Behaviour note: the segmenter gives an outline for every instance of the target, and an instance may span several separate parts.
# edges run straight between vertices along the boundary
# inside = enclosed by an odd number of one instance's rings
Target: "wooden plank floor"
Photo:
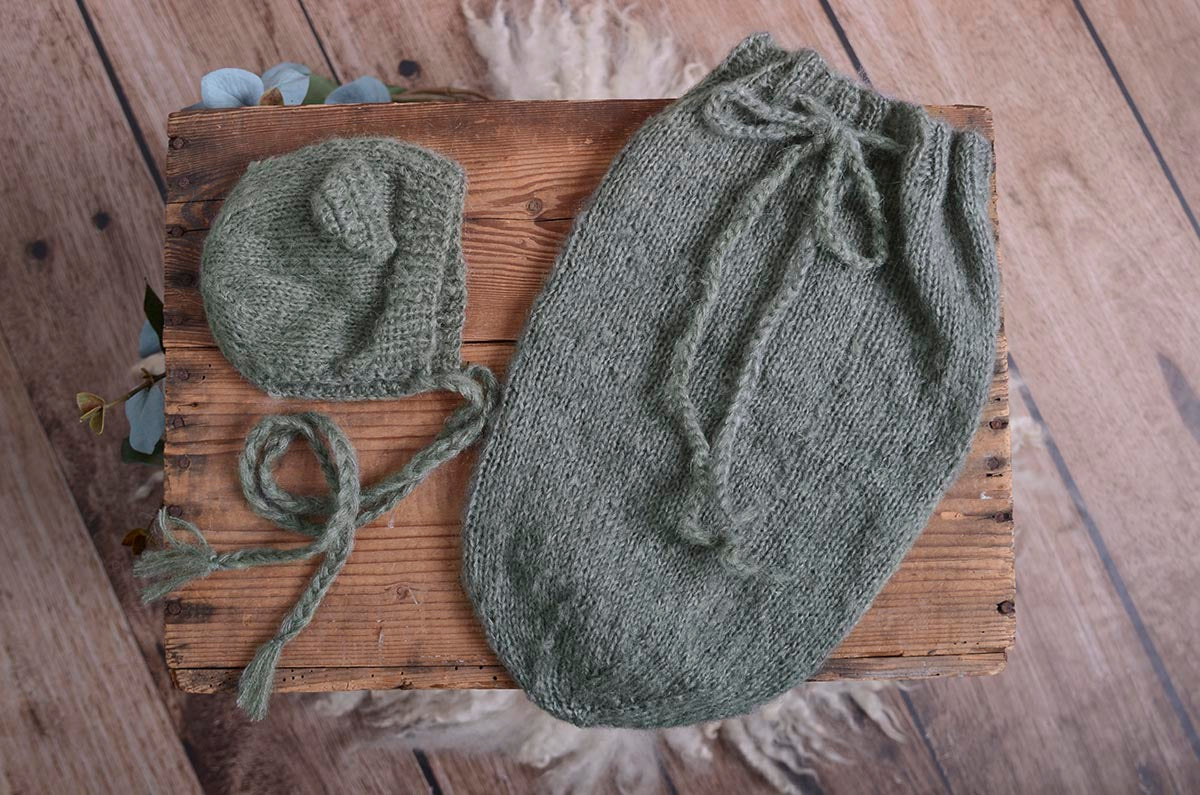
[[[818,765],[825,792],[1192,792],[1200,790],[1200,664],[1195,517],[1200,514],[1200,228],[1196,219],[1200,17],[1194,0],[1022,0],[994,5],[925,0],[871,3],[848,0],[749,1],[681,0],[657,12],[682,43],[711,65],[746,32],[769,28],[786,46],[814,45],[842,69],[860,71],[882,89],[925,103],[978,102],[995,111],[1012,369],[1022,377],[1012,411],[1021,446],[1015,453],[1021,630],[1005,675],[924,683],[885,694],[910,741],[864,737],[852,766]],[[0,519],[7,537],[38,532],[38,543],[4,556],[0,597],[12,615],[48,615],[64,571],[81,602],[124,607],[125,617],[84,613],[70,627],[76,646],[40,652],[46,660],[68,648],[100,649],[120,683],[64,666],[46,665],[22,692],[8,678],[35,637],[4,630],[4,704],[17,733],[45,731],[30,745],[0,741],[0,791],[78,790],[82,781],[134,790],[280,791],[525,792],[533,785],[527,771],[495,757],[400,753],[378,748],[340,754],[348,729],[307,710],[303,696],[279,697],[265,726],[247,726],[225,696],[182,696],[168,686],[160,650],[161,616],[137,603],[121,535],[147,519],[159,495],[133,496],[146,473],[114,464],[123,420],[98,443],[75,421],[71,395],[81,387],[117,394],[132,359],[142,279],[159,289],[166,115],[196,100],[200,75],[220,65],[262,69],[282,59],[299,60],[346,80],[367,72],[390,82],[482,88],[483,66],[467,45],[456,2],[349,0],[185,3],[179,0],[52,0],[9,6],[0,43],[6,163],[0,181],[4,290],[0,292],[0,337],[6,442],[14,438]],[[668,787],[675,792],[752,792],[764,785],[728,753],[706,769],[663,758]],[[50,561],[43,544],[86,545],[83,521],[107,578],[76,548]],[[51,723],[12,698],[54,692]],[[419,76],[401,76],[400,61],[419,64]],[[109,715],[92,706],[101,688]]]

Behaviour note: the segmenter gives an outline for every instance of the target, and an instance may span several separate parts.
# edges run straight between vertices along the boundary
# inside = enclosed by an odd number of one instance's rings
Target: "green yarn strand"
[[[256,513],[285,529],[312,537],[310,544],[290,549],[255,547],[217,554],[194,524],[159,512],[163,549],[146,551],[135,566],[135,575],[151,580],[142,590],[146,602],[158,600],[189,582],[218,571],[294,562],[323,554],[321,565],[282,622],[275,636],[260,646],[240,678],[238,703],[254,721],[266,716],[276,668],[284,647],[310,623],[325,595],[349,558],[357,529],[391,510],[437,467],[461,453],[485,431],[497,401],[498,383],[488,368],[469,364],[463,371],[429,378],[423,391],[447,390],[460,394],[466,401],[447,419],[440,433],[428,446],[414,455],[402,469],[366,490],[361,490],[359,462],[353,445],[333,420],[316,412],[264,417],[247,436],[239,467],[244,496]],[[317,459],[330,492],[324,497],[295,496],[279,487],[272,468],[277,461],[297,438],[305,438]],[[184,543],[172,532],[179,528],[195,537],[195,543]]]

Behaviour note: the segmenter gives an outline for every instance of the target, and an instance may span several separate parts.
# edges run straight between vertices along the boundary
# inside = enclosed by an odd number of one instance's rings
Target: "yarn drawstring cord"
[[[458,455],[482,434],[494,413],[499,391],[495,376],[485,366],[469,365],[461,372],[431,378],[421,391],[450,390],[466,399],[449,417],[434,441],[412,456],[402,469],[364,490],[360,485],[359,460],[351,442],[328,416],[314,412],[264,417],[247,436],[239,466],[244,496],[255,512],[282,528],[310,537],[310,543],[291,548],[255,547],[217,553],[196,525],[160,510],[158,520],[163,548],[145,551],[134,565],[135,576],[152,580],[142,588],[143,601],[154,602],[190,582],[215,572],[294,562],[324,554],[321,563],[271,639],[260,646],[239,680],[238,703],[255,721],[265,717],[278,661],[284,647],[306,627],[351,553],[356,530],[391,510],[438,466]],[[326,496],[295,495],[281,488],[275,478],[273,466],[299,436],[305,439],[318,462],[329,490]],[[181,541],[175,531],[190,533],[194,542]]]
[[[768,103],[750,90],[787,63],[778,61],[711,91],[700,110],[709,126],[720,135],[785,145],[773,165],[747,190],[713,240],[700,268],[698,294],[672,352],[668,380],[669,397],[689,452],[683,513],[676,532],[687,543],[716,549],[727,568],[748,576],[761,572],[744,558],[739,547],[740,528],[754,520],[758,505],[738,514],[733,509],[729,482],[736,439],[761,377],[762,363],[770,341],[820,249],[853,270],[870,270],[882,266],[887,257],[887,232],[880,191],[866,161],[865,147],[895,152],[901,145],[881,134],[852,127],[814,97],[794,94],[785,102]],[[744,349],[728,407],[710,436],[703,427],[690,385],[703,335],[719,297],[725,260],[738,242],[760,217],[771,198],[788,183],[799,163],[820,156],[824,164],[811,187],[811,203],[805,223],[774,292],[762,304],[752,333]],[[848,184],[854,185],[866,212],[866,252],[858,251],[836,223]],[[703,527],[700,516],[709,494],[715,497],[723,527]]]

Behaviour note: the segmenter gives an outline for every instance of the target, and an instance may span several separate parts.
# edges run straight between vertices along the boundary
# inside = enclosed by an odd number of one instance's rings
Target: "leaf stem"
[[[132,389],[123,396],[105,404],[105,409],[125,402],[140,392],[148,390],[165,377],[165,373],[153,374],[146,373],[142,383]]]

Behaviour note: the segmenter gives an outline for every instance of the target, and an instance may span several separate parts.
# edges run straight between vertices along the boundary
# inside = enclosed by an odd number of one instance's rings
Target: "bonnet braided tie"
[[[729,494],[732,453],[740,427],[760,379],[762,362],[770,341],[816,255],[817,246],[851,269],[866,270],[881,267],[887,258],[887,232],[880,191],[867,165],[864,147],[893,152],[902,148],[887,136],[850,126],[815,98],[793,93],[777,104],[769,104],[751,91],[756,85],[788,64],[779,60],[711,92],[701,110],[707,123],[721,136],[786,144],[774,165],[748,189],[716,237],[700,268],[698,294],[684,329],[674,345],[668,377],[668,394],[689,451],[684,512],[676,532],[687,543],[717,549],[728,568],[749,576],[758,570],[738,554],[738,529],[754,518],[746,514],[734,515]],[[704,432],[690,385],[702,337],[720,292],[724,260],[743,235],[758,221],[771,198],[788,183],[796,166],[812,157],[825,160],[812,189],[809,213],[777,288],[760,307],[754,330],[743,352],[731,400],[712,437]],[[867,237],[865,253],[858,251],[837,225],[836,214],[851,186],[866,210]],[[715,496],[725,527],[717,530],[701,527],[700,516],[706,495]]]
[[[468,365],[463,371],[434,376],[415,391],[453,390],[467,401],[452,413],[435,439],[395,473],[363,491],[357,454],[348,438],[328,416],[314,412],[264,417],[247,436],[240,462],[240,477],[244,496],[255,512],[279,527],[312,538],[308,544],[290,549],[255,547],[217,554],[194,524],[159,511],[159,525],[165,547],[144,552],[133,567],[137,577],[154,579],[143,590],[144,602],[157,600],[187,583],[217,571],[289,563],[324,555],[322,562],[273,638],[260,646],[239,680],[238,703],[254,720],[265,716],[281,649],[306,627],[351,553],[356,530],[387,513],[441,464],[455,457],[480,436],[492,416],[499,389],[494,375],[482,365]],[[324,497],[291,494],[278,485],[273,467],[297,438],[304,437],[319,464],[330,492]],[[184,543],[172,530],[181,529],[194,536],[196,543]]]

